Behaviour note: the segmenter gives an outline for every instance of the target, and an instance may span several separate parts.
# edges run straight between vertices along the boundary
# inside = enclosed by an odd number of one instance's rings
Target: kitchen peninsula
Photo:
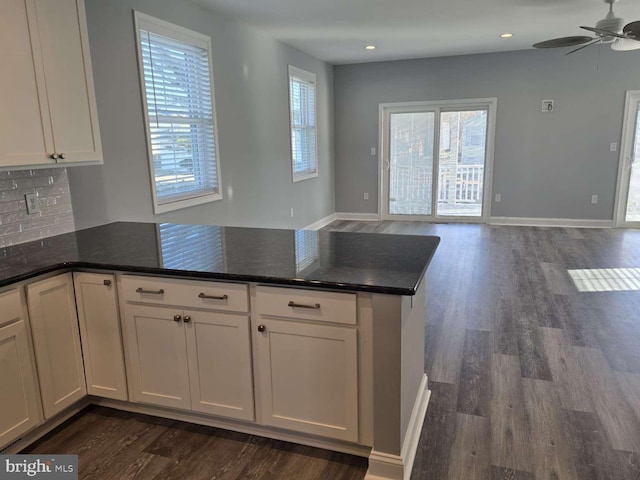
[[[429,397],[424,364],[425,292],[424,274],[439,242],[439,237],[252,228],[117,222],[0,250],[0,334],[15,341],[16,349],[33,367],[10,373],[11,363],[0,359],[0,370],[23,391],[0,414],[0,424],[14,427],[0,433],[0,448],[16,451],[90,403],[198,423],[356,454],[370,458],[367,478],[403,479],[409,477]],[[66,348],[52,343],[53,331],[65,329]],[[68,365],[77,366],[71,376]]]

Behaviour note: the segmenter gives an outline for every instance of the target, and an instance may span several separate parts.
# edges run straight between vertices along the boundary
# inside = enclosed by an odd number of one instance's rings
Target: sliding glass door
[[[617,226],[632,227],[636,228],[640,227],[640,91],[632,91],[627,93],[626,107],[621,148],[621,158],[619,172],[616,224]]]
[[[408,215],[431,216],[433,211],[433,190],[435,111],[392,113],[390,117],[389,154],[389,184],[388,211],[390,215]]]
[[[487,171],[489,170],[493,130],[490,120],[494,114],[495,100],[491,99],[484,102],[459,102],[382,105],[383,160],[382,165],[382,216],[387,219],[432,220],[439,218],[482,221],[486,212],[484,207],[487,188]]]

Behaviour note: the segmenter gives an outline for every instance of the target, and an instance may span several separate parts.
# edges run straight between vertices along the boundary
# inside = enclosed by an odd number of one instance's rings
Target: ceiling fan
[[[599,44],[610,44],[613,51],[627,51],[640,49],[640,21],[635,21],[624,25],[624,18],[616,17],[613,11],[613,4],[619,0],[604,0],[605,3],[609,5],[609,11],[605,18],[597,22],[595,27],[580,26],[580,28],[587,30],[596,34],[596,37],[582,36],[572,36],[553,39],[537,43],[532,46],[535,48],[551,48],[577,46],[579,47],[567,53],[569,55],[592,45]]]

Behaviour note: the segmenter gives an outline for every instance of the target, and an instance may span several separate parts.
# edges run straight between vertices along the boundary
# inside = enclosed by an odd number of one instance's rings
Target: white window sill
[[[310,179],[318,177],[318,173],[317,171],[312,173],[294,174],[292,179],[293,183]]]
[[[173,211],[220,200],[223,198],[222,193],[217,193],[215,194],[210,194],[176,201],[159,205],[154,203],[154,213],[159,214]]]

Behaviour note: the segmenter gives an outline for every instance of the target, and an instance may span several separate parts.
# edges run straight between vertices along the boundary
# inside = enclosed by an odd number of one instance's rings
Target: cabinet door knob
[[[183,318],[179,315],[175,315],[174,318],[173,318],[175,322],[180,322],[182,319]]]
[[[264,325],[259,325],[257,328],[258,331],[261,332],[261,333],[266,331],[266,326]]]
[[[111,286],[112,282],[111,280],[105,279],[103,282],[104,285],[107,286]]]
[[[50,158],[54,160],[58,160],[59,156],[60,155],[53,153],[55,154],[51,154],[50,157]]]
[[[59,153],[59,158],[63,160],[66,159],[65,155],[66,154],[62,153],[60,155]]]
[[[191,317],[187,315],[185,315],[183,319],[183,320],[185,323],[189,323],[191,321]]]

